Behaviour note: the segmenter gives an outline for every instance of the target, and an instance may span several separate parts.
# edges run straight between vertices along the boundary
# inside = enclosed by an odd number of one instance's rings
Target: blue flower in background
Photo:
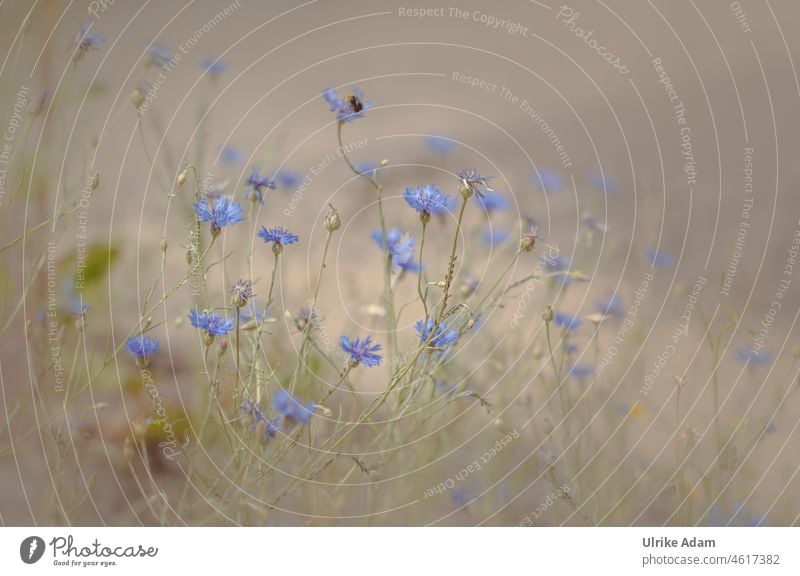
[[[590,176],[590,181],[592,186],[602,192],[615,193],[619,190],[617,183],[606,175],[605,177],[600,171],[595,171]]]
[[[606,300],[599,300],[595,301],[595,308],[599,313],[609,317],[622,318],[625,314],[621,297],[615,293]]]
[[[213,204],[209,204],[205,198],[194,204],[194,209],[201,222],[211,222],[211,230],[213,234],[218,233],[223,227],[232,226],[245,220],[242,210],[241,205],[233,201],[226,197],[221,197],[213,200]]]
[[[428,215],[443,214],[454,209],[456,204],[454,199],[442,193],[437,185],[430,184],[422,187],[410,188],[406,188],[404,194],[404,198],[410,207],[414,209],[422,215]]]
[[[250,189],[252,189],[252,193],[245,193],[245,199],[251,197],[263,205],[264,198],[263,193],[269,189],[275,189],[275,184],[273,180],[266,176],[261,176],[259,171],[255,166],[246,181],[246,186]]]
[[[738,348],[734,353],[734,358],[740,363],[754,366],[757,365],[763,365],[771,363],[771,355],[767,352],[762,350],[758,350],[752,347]]]
[[[268,440],[277,435],[280,431],[281,420],[279,418],[273,419],[269,419],[259,405],[250,399],[244,401],[240,409],[243,413],[252,419],[252,433],[257,433],[259,425],[263,426],[264,432],[264,440]]]
[[[90,29],[93,23],[90,21],[86,21],[81,23],[79,32],[75,40],[75,45],[80,52],[85,53],[89,52],[91,50],[96,50],[105,43],[106,39],[104,34],[95,32],[96,33],[89,32]]]
[[[149,358],[159,350],[160,346],[159,342],[156,340],[147,336],[141,335],[141,336],[129,338],[126,342],[125,346],[127,351],[139,361],[142,361],[145,366],[149,360]]]
[[[444,155],[452,154],[457,149],[458,145],[454,140],[440,135],[431,134],[426,136],[424,142],[427,148],[433,152]]]
[[[172,48],[159,43],[153,42],[147,48],[147,60],[146,65],[160,68],[164,68],[172,62],[174,53]]]
[[[69,303],[69,308],[71,313],[76,316],[84,316],[90,309],[89,304],[83,302],[81,298],[77,297],[71,299]]]
[[[284,168],[277,172],[276,179],[281,187],[288,189],[295,189],[302,183],[303,177],[303,173]]]
[[[426,321],[419,319],[416,323],[416,330],[422,344],[430,339],[427,346],[435,348],[445,348],[455,342],[458,338],[458,334],[455,330],[448,331],[446,323],[443,322],[438,325],[432,337],[431,333],[436,323],[433,319]]]
[[[294,397],[284,390],[280,388],[272,398],[272,406],[284,419],[291,420],[302,425],[308,423],[314,411],[314,403],[305,405],[300,401],[299,397]]]
[[[322,94],[324,99],[330,107],[331,111],[336,112],[339,122],[352,122],[359,118],[363,117],[365,112],[371,108],[371,102],[363,100],[363,94],[360,89],[354,87],[351,94],[341,99],[333,88],[326,88]]]
[[[377,229],[372,232],[372,238],[377,245],[384,251],[388,251],[391,258],[393,270],[395,272],[403,271],[414,272],[420,272],[420,265],[414,262],[413,258],[414,254],[414,245],[415,241],[413,237],[404,234],[398,229],[394,228],[387,231],[386,238],[383,240],[381,230]]]
[[[481,238],[482,243],[488,246],[499,245],[507,241],[511,233],[504,229],[496,227],[487,227],[482,231]]]
[[[340,339],[340,346],[345,353],[349,354],[350,360],[350,365],[355,366],[362,364],[368,367],[378,366],[382,358],[378,353],[382,347],[378,344],[373,344],[370,336],[365,337],[363,340],[356,338],[351,341],[348,337],[343,335]]]
[[[578,316],[574,316],[561,312],[556,312],[553,320],[556,325],[568,331],[578,330],[582,324],[582,320]]]
[[[267,229],[263,225],[257,234],[265,243],[273,243],[273,249],[282,247],[282,246],[294,244],[299,241],[299,237],[283,227],[278,227]]]
[[[474,198],[477,204],[478,204],[488,213],[503,211],[510,209],[510,203],[502,193],[494,191],[483,193],[483,196],[475,196]]]
[[[195,309],[190,312],[188,316],[193,327],[204,330],[209,336],[222,336],[227,334],[233,329],[234,323],[233,318],[226,318],[216,312],[199,311]]]
[[[559,192],[565,189],[565,182],[559,173],[553,170],[547,169],[542,169],[533,173],[532,178],[534,184],[540,188],[544,192],[549,194]]]
[[[583,379],[593,374],[594,370],[593,366],[586,364],[581,364],[579,363],[572,366],[569,370],[569,375],[575,378],[579,379]]]
[[[675,259],[673,255],[664,251],[659,251],[654,248],[650,248],[645,251],[645,256],[648,263],[653,267],[665,269],[670,268],[673,266]]]
[[[374,172],[380,169],[377,163],[372,161],[364,161],[356,164],[355,166],[359,173],[368,177],[372,177]]]
[[[227,63],[219,59],[209,58],[204,60],[200,63],[201,69],[208,73],[211,78],[215,79],[226,72],[229,67]]]
[[[550,257],[543,255],[541,260],[549,273],[553,274],[552,278],[563,285],[568,285],[573,283],[573,280],[569,273],[569,261],[565,258],[561,256]]]
[[[244,154],[238,149],[232,146],[227,145],[220,148],[220,158],[222,162],[230,166],[237,166],[244,162]]]
[[[463,507],[478,499],[479,494],[477,489],[467,487],[464,483],[451,492],[451,500],[454,505],[458,507]]]

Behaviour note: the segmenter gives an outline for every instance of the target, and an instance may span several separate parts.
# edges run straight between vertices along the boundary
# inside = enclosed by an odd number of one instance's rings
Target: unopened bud
[[[329,232],[333,232],[339,229],[341,225],[340,217],[338,211],[330,204],[331,211],[325,216],[325,227]]]
[[[182,187],[185,183],[187,178],[187,174],[188,168],[182,171],[177,177],[177,183],[179,187]]]
[[[542,316],[544,322],[548,323],[552,322],[552,321],[554,317],[554,313],[551,305],[547,304],[549,305],[546,305],[545,311]]]
[[[533,250],[535,245],[536,239],[536,235],[528,233],[524,235],[521,240],[520,245],[520,250],[523,252],[529,252]]]

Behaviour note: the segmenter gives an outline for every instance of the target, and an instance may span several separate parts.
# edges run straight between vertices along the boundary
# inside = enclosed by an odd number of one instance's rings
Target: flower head
[[[578,316],[574,316],[561,312],[555,312],[553,320],[556,325],[567,331],[577,330],[582,325],[582,320]]]
[[[257,403],[249,399],[244,401],[240,409],[243,414],[251,418],[252,422],[252,432],[257,433],[259,426],[263,427],[264,440],[268,440],[277,435],[280,431],[280,424],[281,422],[279,418],[270,420]]]
[[[363,100],[363,94],[360,89],[354,87],[352,93],[342,98],[338,96],[335,89],[331,88],[326,88],[322,94],[324,99],[330,107],[331,111],[336,112],[339,122],[352,122],[357,119],[363,117],[365,112],[371,108],[371,102]]]
[[[385,239],[383,237],[380,229],[373,230],[372,237],[374,241],[382,250],[387,251],[391,258],[393,271],[397,273],[402,271],[419,272],[421,268],[419,264],[415,263],[413,259],[415,239],[395,228],[387,231]]]
[[[569,375],[577,379],[583,379],[589,376],[594,373],[594,369],[591,365],[585,364],[574,364],[569,370]]]
[[[246,185],[250,188],[252,188],[252,193],[248,192],[245,194],[245,198],[249,197],[263,205],[264,198],[263,193],[268,189],[275,189],[275,184],[273,180],[266,176],[261,176],[259,171],[255,166],[246,181]]]
[[[213,203],[209,204],[205,198],[194,204],[194,209],[201,222],[210,222],[212,234],[218,233],[223,227],[235,225],[245,220],[240,204],[225,197],[220,197],[213,200]]]
[[[149,362],[149,358],[159,350],[160,346],[159,342],[156,340],[147,336],[141,335],[137,337],[132,337],[127,340],[125,346],[127,351],[136,358],[137,362],[144,366]]]
[[[220,149],[219,154],[220,160],[227,165],[234,166],[241,164],[244,160],[244,155],[239,149],[229,145],[225,145]]]
[[[423,220],[431,215],[442,214],[454,210],[456,203],[452,198],[442,193],[437,185],[430,184],[422,187],[410,188],[406,188],[404,194],[404,198],[410,207],[416,210],[420,215]]]
[[[298,187],[303,182],[303,174],[293,170],[284,168],[279,170],[276,176],[278,182],[283,188],[292,190]]]
[[[460,486],[452,491],[450,496],[452,502],[455,506],[462,507],[467,505],[475,500],[477,500],[479,496],[477,489],[470,488],[465,484],[461,484]]]
[[[309,404],[305,405],[300,401],[299,397],[293,397],[286,391],[280,388],[272,398],[272,407],[286,420],[290,420],[302,425],[308,423],[314,411],[314,404]]]
[[[200,64],[201,68],[214,80],[228,70],[228,64],[220,59],[209,58],[204,60]]]
[[[300,238],[283,227],[278,227],[267,229],[263,225],[257,234],[265,243],[273,243],[273,250],[276,254],[281,252],[283,246],[297,243]]]
[[[535,172],[532,176],[533,183],[539,187],[544,193],[556,193],[564,190],[565,186],[564,180],[558,172],[548,169],[542,169]]]
[[[621,297],[615,293],[606,300],[599,300],[595,301],[595,310],[602,315],[617,318],[622,318],[625,314]]]
[[[594,172],[590,175],[590,182],[593,187],[600,191],[608,193],[614,193],[618,191],[618,186],[616,182],[598,170]]]
[[[243,308],[254,295],[252,287],[252,281],[244,279],[240,279],[231,287],[231,300],[233,305],[237,308]]]
[[[434,330],[435,321],[431,319],[426,322],[422,320],[417,321],[416,326],[416,330],[422,343],[427,342],[428,347],[439,348],[445,348],[455,342],[458,338],[458,334],[455,330],[448,331],[446,323],[442,322],[437,325],[432,337],[430,333]]]
[[[456,173],[461,185],[461,196],[467,198],[475,194],[482,196],[486,191],[491,192],[492,190],[488,184],[490,177],[481,176],[476,170],[472,169],[463,168]]]
[[[752,347],[738,348],[734,353],[734,358],[740,363],[753,366],[769,364],[771,361],[771,355],[767,352],[762,350],[758,350]]]
[[[672,267],[674,263],[674,256],[668,252],[656,250],[655,248],[650,248],[645,251],[645,256],[648,263],[653,267],[666,269]]]
[[[170,65],[173,60],[174,52],[169,46],[154,42],[147,47],[147,58],[146,65],[160,68],[164,68]]]
[[[226,335],[233,329],[234,323],[233,318],[227,318],[216,312],[200,311],[193,309],[188,316],[193,327],[204,330],[208,338],[207,343],[213,342],[213,337]]]
[[[382,358],[378,353],[382,347],[378,344],[373,344],[370,336],[365,337],[362,341],[359,337],[351,340],[343,334],[340,339],[340,346],[345,353],[349,354],[350,360],[350,365],[355,366],[362,364],[368,367],[378,366]]]
[[[454,140],[440,135],[431,134],[426,136],[424,141],[427,148],[433,152],[444,155],[448,155],[454,152],[458,145]]]
[[[75,54],[78,58],[91,50],[96,50],[105,43],[106,39],[102,33],[93,33],[89,32],[92,25],[91,21],[81,22],[80,31],[73,42],[79,52]]]
[[[494,191],[487,191],[481,196],[475,196],[475,201],[488,213],[503,211],[508,210],[511,206],[506,198],[502,193]]]

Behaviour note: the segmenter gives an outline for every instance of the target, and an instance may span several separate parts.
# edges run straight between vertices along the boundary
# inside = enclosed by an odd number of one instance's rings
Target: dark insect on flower
[[[106,39],[103,33],[90,33],[89,31],[92,25],[91,21],[86,21],[81,23],[80,30],[74,41],[74,46],[79,50],[76,54],[76,59],[87,53],[91,50],[96,50],[105,43]]]
[[[411,272],[419,272],[421,268],[419,264],[414,261],[414,238],[395,228],[387,231],[385,240],[382,235],[381,230],[377,229],[373,231],[372,238],[379,248],[387,252],[391,258],[393,272],[397,273],[406,271]]]
[[[263,204],[264,198],[264,192],[269,189],[275,189],[276,186],[273,180],[266,176],[261,176],[258,169],[254,167],[250,175],[246,181],[246,185],[252,189],[252,193],[246,193],[244,198],[252,198],[253,200]]]
[[[299,398],[291,396],[287,391],[280,388],[273,397],[272,402],[273,407],[284,419],[303,425],[308,423],[315,409],[313,404],[304,405]]]
[[[331,111],[336,112],[339,122],[350,122],[363,117],[364,113],[371,108],[371,102],[363,100],[363,94],[360,89],[353,87],[353,93],[341,99],[333,88],[326,88],[322,94],[324,99],[329,106]]]
[[[273,243],[273,250],[277,255],[281,252],[283,246],[297,243],[299,239],[298,235],[293,234],[283,227],[278,227],[267,229],[263,225],[257,234],[265,243]]]
[[[263,426],[263,431],[264,441],[268,440],[277,435],[280,431],[280,418],[273,419],[269,419],[257,403],[249,399],[244,401],[240,409],[241,412],[252,420],[252,432],[257,434],[259,426]]]
[[[340,339],[340,345],[343,351],[350,355],[350,364],[354,367],[360,364],[369,367],[378,366],[383,357],[376,353],[382,349],[379,344],[373,344],[370,336],[365,337],[363,340],[356,338],[351,341],[348,337],[343,335]]]
[[[149,362],[150,357],[159,350],[160,346],[158,341],[147,336],[141,335],[137,337],[132,337],[127,340],[125,345],[126,349],[137,361],[140,366],[145,367]]]
[[[410,207],[419,212],[423,222],[427,223],[431,215],[442,214],[452,211],[456,207],[456,203],[454,199],[442,193],[437,185],[430,184],[422,187],[410,188],[406,188],[404,194],[404,198]]]
[[[461,185],[461,193],[463,198],[468,198],[474,194],[479,196],[483,196],[484,192],[489,192],[493,191],[488,184],[490,177],[481,176],[476,170],[472,169],[463,168],[456,173]]]
[[[234,307],[242,309],[254,295],[252,287],[252,283],[250,280],[240,279],[232,286],[231,291],[232,295],[231,300]]]
[[[201,198],[200,201],[194,204],[194,209],[201,222],[211,222],[211,234],[217,234],[223,227],[235,225],[245,220],[242,210],[241,205],[233,201],[226,197],[221,197],[213,200],[213,203],[209,204],[205,198]]]
[[[442,349],[454,343],[458,338],[458,334],[455,330],[448,331],[446,323],[439,323],[431,337],[431,333],[436,323],[434,320],[428,320],[427,324],[423,319],[416,322],[416,330],[419,336],[421,344],[427,342],[427,346],[434,348]]]

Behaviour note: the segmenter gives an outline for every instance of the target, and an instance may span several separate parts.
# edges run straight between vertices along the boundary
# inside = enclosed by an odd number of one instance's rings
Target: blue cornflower
[[[593,187],[602,192],[615,193],[618,191],[618,186],[616,182],[607,176],[606,176],[598,170],[594,172],[590,175],[590,181]]]
[[[437,185],[430,184],[422,187],[410,188],[406,188],[404,194],[404,198],[410,207],[420,213],[420,217],[424,220],[429,219],[430,215],[443,214],[454,209],[456,205],[454,199],[442,193]]]
[[[227,334],[233,329],[234,323],[233,318],[227,318],[216,312],[200,311],[195,309],[190,312],[188,316],[193,327],[204,330],[206,333],[208,344],[212,341],[215,336],[222,336]]]
[[[340,339],[340,346],[345,353],[349,354],[350,360],[350,365],[354,367],[360,364],[369,367],[378,366],[383,357],[376,353],[382,349],[379,344],[373,344],[370,336],[365,337],[363,340],[356,338],[351,341],[348,337],[343,335]]]
[[[273,251],[277,254],[281,252],[283,246],[297,243],[300,237],[292,233],[283,227],[278,227],[267,229],[263,225],[257,234],[265,243],[273,243]]]
[[[380,166],[376,162],[372,161],[364,161],[356,164],[356,168],[360,174],[370,177],[372,177],[374,172],[380,169]]]
[[[363,93],[355,86],[351,94],[341,99],[333,88],[326,88],[322,94],[324,99],[330,107],[330,110],[336,112],[339,122],[352,122],[357,119],[363,117],[365,112],[371,108],[371,102],[363,100]]]
[[[734,353],[734,357],[738,362],[752,366],[769,364],[771,361],[771,355],[767,352],[762,350],[758,350],[752,347],[738,348]]]
[[[650,248],[645,251],[645,256],[648,263],[652,266],[658,268],[671,268],[674,263],[674,256],[668,252],[656,250],[655,248]]]
[[[553,320],[556,325],[568,331],[576,330],[582,325],[582,320],[578,316],[574,316],[561,312],[555,312]]]
[[[488,246],[493,246],[502,244],[509,238],[510,232],[504,229],[496,227],[487,227],[482,231],[481,238],[482,243]]]
[[[474,194],[481,196],[486,192],[494,191],[489,187],[488,182],[491,178],[482,176],[474,169],[463,168],[456,173],[461,185],[461,196],[466,198]]]
[[[444,155],[448,155],[452,153],[456,150],[458,145],[454,140],[440,135],[431,134],[426,136],[424,141],[427,148],[436,153]]]
[[[80,51],[76,53],[76,58],[78,58],[91,50],[99,49],[100,46],[105,43],[106,39],[102,33],[90,33],[89,31],[92,25],[92,21],[86,21],[82,23],[81,22],[80,31],[75,39],[75,46]]]
[[[147,48],[147,58],[146,65],[161,68],[167,67],[173,60],[174,54],[172,48],[165,45],[153,42]]]
[[[594,373],[594,369],[591,365],[578,363],[572,366],[569,370],[569,375],[578,379],[582,379],[587,377]]]
[[[436,323],[433,319],[426,321],[419,319],[416,323],[416,330],[422,343],[428,342],[428,347],[439,348],[445,348],[455,342],[458,338],[458,334],[455,330],[447,331],[447,325],[443,322],[438,325],[432,337],[431,333]]]
[[[250,175],[246,181],[246,185],[252,189],[252,193],[246,192],[245,197],[246,199],[250,197],[262,204],[263,204],[264,198],[263,193],[268,189],[275,189],[275,184],[273,180],[266,176],[261,176],[258,169],[254,167]]]
[[[414,251],[414,238],[404,234],[397,228],[388,230],[385,239],[382,236],[381,230],[377,229],[373,231],[372,238],[379,248],[389,253],[392,263],[393,271],[398,272],[402,271],[419,272],[421,267],[413,261]]]
[[[281,422],[279,418],[270,420],[258,404],[249,399],[244,401],[240,409],[243,413],[252,419],[252,433],[257,433],[259,425],[263,426],[264,430],[264,440],[268,440],[277,435],[280,431],[280,424]]]
[[[202,61],[200,65],[203,70],[208,73],[211,78],[214,79],[226,72],[228,68],[228,64],[220,59],[209,58]]]
[[[540,169],[531,176],[533,181],[544,193],[555,193],[564,190],[565,186],[565,182],[559,173],[553,170],[547,169]]]
[[[625,314],[621,297],[617,294],[612,294],[607,300],[601,301],[602,300],[595,301],[595,308],[600,314],[611,317],[618,318],[622,318]]]
[[[241,205],[233,201],[226,197],[220,197],[213,200],[213,204],[209,204],[205,198],[194,204],[194,209],[201,222],[211,222],[211,234],[217,234],[223,227],[235,225],[245,220],[242,210]]]
[[[240,164],[244,161],[244,154],[238,149],[232,146],[226,145],[220,149],[219,155],[222,162],[233,167]]]
[[[578,349],[578,346],[574,343],[565,341],[563,345],[563,347],[564,353],[569,355],[577,353]]]
[[[462,484],[451,492],[451,500],[455,506],[462,507],[478,499],[479,495],[477,489],[473,488],[469,488],[466,484]]]
[[[89,304],[83,302],[81,298],[77,296],[71,298],[69,304],[69,308],[71,313],[76,316],[84,316],[90,309]]]
[[[475,201],[488,213],[503,211],[510,209],[510,204],[503,194],[495,191],[483,193],[483,196],[475,196]]]
[[[285,389],[281,389],[276,392],[272,399],[272,407],[286,420],[290,420],[302,425],[307,424],[310,420],[315,408],[313,403],[305,405],[300,401],[299,397],[292,397]]]
[[[296,171],[284,168],[278,171],[276,178],[282,187],[288,189],[295,189],[303,182],[303,174]]]
[[[143,366],[147,365],[149,361],[149,358],[159,350],[160,346],[159,342],[156,340],[147,336],[141,335],[137,337],[132,337],[127,340],[125,346],[128,352],[135,357],[138,363]]]

